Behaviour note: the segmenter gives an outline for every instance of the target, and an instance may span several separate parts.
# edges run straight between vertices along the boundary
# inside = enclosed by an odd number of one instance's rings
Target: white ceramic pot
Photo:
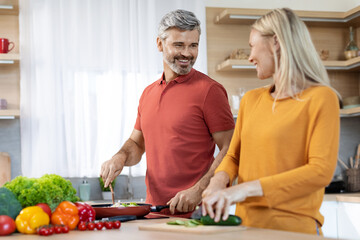
[[[104,200],[112,200],[112,196],[111,192],[102,192],[103,201]]]

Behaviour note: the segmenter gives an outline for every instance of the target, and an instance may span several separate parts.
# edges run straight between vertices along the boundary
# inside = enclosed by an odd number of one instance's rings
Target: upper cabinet
[[[13,49],[7,53],[0,53],[0,98],[7,100],[7,110],[0,110],[0,119],[12,119],[20,116],[20,70],[19,63],[20,59],[19,48],[19,4],[18,0],[0,0],[0,38],[5,38],[14,44]]]
[[[229,9],[221,8],[206,8],[207,22],[208,74],[223,85],[228,92],[230,104],[232,108],[233,113],[236,114],[238,109],[236,101],[236,97],[239,88],[244,88],[248,90],[269,84],[273,81],[271,80],[259,80],[256,76],[256,72],[255,67],[245,58],[250,52],[248,41],[251,25],[261,16],[270,11],[265,9],[243,9],[233,8]],[[322,52],[328,52],[328,58],[323,62],[328,72],[332,86],[341,94],[343,98],[360,95],[360,57],[353,58],[349,60],[345,60],[344,50],[349,40],[349,27],[351,26],[355,29],[355,39],[358,46],[360,46],[358,39],[356,36],[360,34],[360,6],[346,12],[297,11],[297,15],[304,21],[308,28],[315,46],[319,54]],[[341,116],[351,116],[360,115],[360,107],[349,109],[341,109]],[[229,55],[238,49],[241,49],[245,56],[240,59],[229,58]]]

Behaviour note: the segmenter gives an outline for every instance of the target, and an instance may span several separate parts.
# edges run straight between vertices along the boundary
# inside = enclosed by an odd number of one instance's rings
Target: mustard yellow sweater
[[[237,203],[236,214],[242,218],[244,225],[255,227],[310,233],[316,233],[316,221],[320,227],[323,223],[324,218],[319,211],[323,198],[325,186],[329,184],[333,176],[337,160],[339,140],[339,105],[337,96],[330,88],[323,86],[317,86],[306,89],[299,96],[300,100],[289,98],[277,100],[274,111],[272,110],[274,100],[270,93],[269,87],[256,89],[246,93],[241,102],[235,129],[227,154],[215,172],[224,171],[229,175],[231,183],[237,175],[239,183],[260,179],[264,197],[252,197],[241,203]]]

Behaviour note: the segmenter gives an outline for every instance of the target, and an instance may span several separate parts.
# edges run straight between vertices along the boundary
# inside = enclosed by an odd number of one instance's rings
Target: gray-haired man
[[[106,186],[119,175],[124,166],[137,165],[146,149],[147,165],[146,181],[147,191],[146,202],[155,205],[170,204],[170,212],[191,212],[201,201],[201,194],[208,184],[214,171],[227,151],[233,131],[234,123],[228,102],[226,91],[219,83],[192,68],[197,58],[200,33],[200,23],[193,13],[185,10],[176,10],[165,15],[160,22],[158,33],[157,44],[159,51],[163,53],[164,72],[161,78],[146,88],[139,101],[138,114],[134,129],[130,137],[119,151],[109,160],[103,163],[100,175],[104,178]],[[220,151],[216,158],[213,157],[215,144],[219,147]]]

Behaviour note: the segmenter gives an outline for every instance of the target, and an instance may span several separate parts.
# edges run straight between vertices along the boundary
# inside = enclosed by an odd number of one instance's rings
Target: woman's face
[[[254,29],[252,29],[250,34],[249,43],[251,50],[251,52],[248,60],[256,66],[257,74],[258,79],[266,79],[272,77],[275,71],[275,66],[273,53],[274,39],[273,37],[267,37],[261,36],[260,32]]]

